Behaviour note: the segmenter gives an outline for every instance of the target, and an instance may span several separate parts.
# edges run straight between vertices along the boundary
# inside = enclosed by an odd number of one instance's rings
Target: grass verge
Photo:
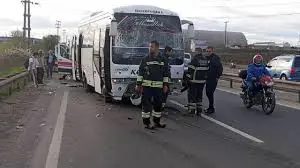
[[[21,66],[16,66],[18,67],[13,67],[3,70],[0,71],[0,78],[5,78],[12,75],[20,73],[25,70],[25,68]]]

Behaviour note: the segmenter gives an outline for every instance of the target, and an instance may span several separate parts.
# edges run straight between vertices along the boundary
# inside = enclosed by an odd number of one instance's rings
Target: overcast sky
[[[48,34],[56,34],[55,23],[56,19],[62,22],[62,29],[66,29],[70,37],[76,31],[76,27],[79,21],[88,13],[101,10],[108,11],[115,7],[125,5],[152,5],[172,10],[176,12],[183,18],[188,18],[194,21],[196,29],[209,30],[224,30],[224,21],[228,20],[228,31],[233,31],[244,32],[249,43],[260,41],[270,41],[281,42],[286,41],[296,45],[298,44],[300,28],[300,10],[300,1],[294,0],[230,0],[210,0],[202,1],[190,0],[178,1],[179,3],[173,0],[113,0],[104,2],[104,0],[35,0],[41,5],[32,5],[32,36],[37,37],[41,37]],[[2,5],[0,12],[0,35],[9,35],[11,30],[22,30],[23,14],[23,6],[19,0],[6,0],[4,6]]]

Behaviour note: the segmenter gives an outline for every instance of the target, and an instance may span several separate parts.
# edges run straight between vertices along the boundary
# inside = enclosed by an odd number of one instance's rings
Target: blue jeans
[[[55,65],[51,64],[48,64],[47,67],[47,78],[53,79],[52,78],[53,66]]]
[[[248,94],[249,96],[253,96],[255,92],[257,87],[255,83],[256,82],[250,81],[248,81],[246,82],[248,90]]]

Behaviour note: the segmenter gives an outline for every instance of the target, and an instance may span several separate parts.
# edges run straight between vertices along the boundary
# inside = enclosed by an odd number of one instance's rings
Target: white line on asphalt
[[[68,91],[66,91],[63,96],[59,114],[57,118],[57,120],[54,132],[51,143],[49,149],[47,158],[45,168],[57,168],[58,164],[60,149],[63,132],[64,125],[68,99]]]
[[[296,106],[292,105],[285,104],[281,102],[277,101],[276,104],[278,104],[278,105],[290,108],[298,110],[300,110],[300,108]],[[239,92],[236,92],[224,89],[218,88],[216,89],[223,92],[225,92],[230,93],[235,95],[239,95]],[[277,95],[276,98],[277,100]]]
[[[257,138],[246,133],[234,128],[219,121],[208,116],[204,114],[201,114],[202,117],[216,124],[225,128],[242,136],[255,142],[260,143],[264,143],[263,141]],[[186,107],[182,104],[176,101],[172,100],[168,101],[170,102],[181,107],[182,108],[186,109]]]

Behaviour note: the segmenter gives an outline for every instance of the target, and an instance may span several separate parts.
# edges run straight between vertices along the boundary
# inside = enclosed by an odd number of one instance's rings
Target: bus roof
[[[154,6],[146,5],[133,5],[129,6],[123,6],[116,8],[113,9],[113,13],[128,13],[145,14],[162,15],[178,16],[178,14],[172,11],[165,9]]]

